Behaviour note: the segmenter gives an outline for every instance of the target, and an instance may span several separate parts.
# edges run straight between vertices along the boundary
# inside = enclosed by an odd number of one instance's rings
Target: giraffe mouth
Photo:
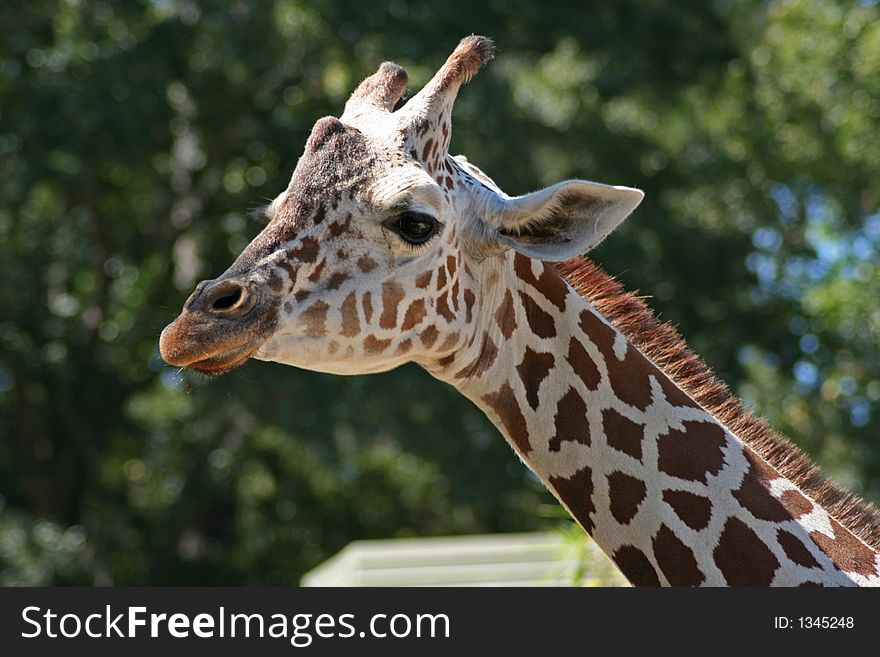
[[[219,376],[227,373],[245,363],[258,349],[260,345],[244,345],[242,346],[225,350],[221,352],[199,360],[191,362],[184,366],[210,376]]]
[[[246,282],[243,277],[228,277],[202,283],[186,302],[180,315],[164,328],[159,339],[159,351],[164,361],[172,366],[188,368],[212,377],[220,376],[244,364],[273,334],[277,320],[277,298]]]
[[[164,328],[159,341],[160,353],[164,361],[172,366],[189,368],[209,376],[220,376],[244,364],[264,343],[269,335],[254,330],[255,326],[244,330],[233,330],[229,327],[219,331],[211,322],[193,321],[185,314]],[[211,335],[212,329],[221,335]]]
[[[206,348],[202,345],[189,345],[178,342],[172,344],[172,335],[167,337],[165,331],[160,342],[160,351],[164,360],[170,365],[188,368],[210,376],[218,376],[227,373],[245,363],[261,346],[263,341],[249,342],[233,347],[222,345],[213,349]]]

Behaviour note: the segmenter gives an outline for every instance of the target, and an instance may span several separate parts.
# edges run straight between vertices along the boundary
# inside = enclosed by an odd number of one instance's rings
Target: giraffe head
[[[411,360],[426,364],[446,358],[473,341],[483,269],[511,249],[535,258],[559,260],[583,253],[597,244],[631,212],[643,197],[640,190],[569,180],[525,196],[510,198],[465,159],[448,156],[452,106],[459,90],[493,54],[492,42],[474,35],[463,40],[427,85],[400,108],[394,109],[407,87],[407,74],[401,67],[387,62],[360,84],[347,102],[341,118],[325,117],[315,123],[287,189],[266,208],[267,225],[220,278],[200,283],[185,304],[181,315],[162,332],[159,349],[166,362],[214,375],[228,371],[253,356],[313,370],[345,374],[382,371]]]

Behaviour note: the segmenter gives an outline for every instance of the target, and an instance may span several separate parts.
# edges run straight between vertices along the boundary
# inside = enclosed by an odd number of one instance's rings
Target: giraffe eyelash
[[[442,224],[437,232],[431,237],[423,243],[419,244],[415,244],[408,241],[393,230],[389,230],[393,235],[393,239],[405,247],[408,252],[406,257],[421,255],[431,249],[442,232]]]
[[[436,237],[442,233],[443,225],[431,214],[414,210],[405,210],[384,223],[386,229],[396,234],[401,241],[411,250],[419,253],[433,244]],[[428,232],[423,232],[426,228]]]
[[[400,237],[399,238],[402,243],[411,251],[412,255],[418,256],[430,250],[438,238],[442,229],[438,229],[438,232],[436,233],[424,243],[418,244],[413,244]]]

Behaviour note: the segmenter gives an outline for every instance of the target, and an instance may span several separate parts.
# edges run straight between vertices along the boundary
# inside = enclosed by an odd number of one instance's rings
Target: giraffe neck
[[[483,264],[478,325],[485,329],[465,351],[428,370],[456,387],[489,415],[519,455],[635,585],[880,585],[880,555],[699,405],[566,283],[554,268],[517,254]]]

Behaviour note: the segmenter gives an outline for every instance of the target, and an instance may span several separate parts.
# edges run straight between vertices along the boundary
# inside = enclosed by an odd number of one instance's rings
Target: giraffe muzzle
[[[275,304],[265,295],[250,289],[248,285],[238,280],[221,278],[200,283],[186,302],[180,315],[162,331],[159,342],[161,357],[170,365],[189,368],[213,376],[223,374],[244,363],[272,334],[275,321]]]

